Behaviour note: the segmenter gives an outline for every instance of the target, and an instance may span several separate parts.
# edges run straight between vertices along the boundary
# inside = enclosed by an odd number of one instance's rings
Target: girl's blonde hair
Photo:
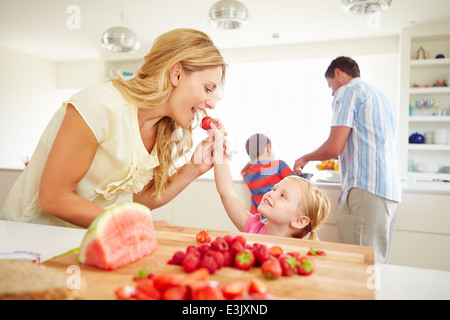
[[[157,113],[156,107],[168,100],[173,88],[169,75],[169,69],[179,62],[186,73],[201,71],[209,68],[222,67],[222,76],[219,87],[223,86],[225,75],[226,65],[221,54],[212,41],[205,33],[192,29],[175,29],[159,36],[154,42],[150,51],[144,58],[144,62],[138,71],[135,77],[128,80],[118,77],[111,79],[114,85],[130,103],[138,107],[153,110]],[[192,123],[187,130],[180,128],[170,117],[164,117],[158,123],[156,143],[159,165],[154,170],[154,196],[160,199],[167,185],[177,170],[175,166],[176,162],[187,155],[191,150],[193,145],[192,136]],[[201,116],[200,112],[195,109],[196,120],[195,125],[197,125]]]
[[[300,189],[302,193],[302,201],[297,208],[309,219],[309,224],[298,232],[292,235],[296,238],[304,238],[310,232],[309,240],[319,240],[316,231],[325,220],[330,212],[330,201],[314,184],[307,180],[296,176],[289,176],[288,178],[297,180],[301,187]]]

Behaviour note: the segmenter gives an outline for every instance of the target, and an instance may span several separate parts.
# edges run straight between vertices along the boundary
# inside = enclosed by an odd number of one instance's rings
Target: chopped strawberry
[[[206,283],[193,286],[192,291],[192,299],[195,300],[224,300],[224,297],[222,291],[219,287],[217,283],[213,281],[210,281]]]
[[[136,288],[131,286],[123,286],[114,291],[115,294],[118,299],[123,300],[131,300],[135,298],[136,294]]]
[[[269,253],[272,255],[277,258],[283,254],[284,253],[283,249],[279,246],[272,246],[271,248],[270,246]]]
[[[140,300],[159,300],[161,296],[159,291],[155,288],[153,279],[145,279],[138,281],[136,289],[136,298]]]
[[[308,251],[307,255],[312,256],[325,256],[326,254],[326,252],[320,249],[309,248],[311,249]]]
[[[189,297],[189,288],[185,285],[179,285],[168,289],[163,292],[162,297],[165,300],[187,300]]]
[[[212,238],[211,234],[207,231],[203,230],[204,231],[200,231],[196,236],[196,238],[197,242],[204,243],[208,243],[212,242]]]
[[[153,284],[156,289],[160,292],[164,292],[164,291],[173,287],[179,286],[181,284],[184,277],[180,274],[164,273],[158,273],[160,274],[156,274],[153,278]]]
[[[241,281],[232,281],[225,285],[222,290],[224,296],[227,300],[231,300],[242,297],[244,294],[246,290],[246,285]]]
[[[267,284],[255,278],[252,278],[250,281],[248,291],[249,294],[267,294],[269,291]]]

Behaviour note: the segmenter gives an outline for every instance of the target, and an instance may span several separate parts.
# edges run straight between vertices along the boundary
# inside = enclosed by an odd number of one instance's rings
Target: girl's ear
[[[169,75],[171,82],[174,87],[178,86],[180,79],[181,75],[182,67],[180,63],[176,63],[171,67],[169,71]]]
[[[296,229],[302,229],[306,227],[310,222],[309,218],[306,216],[300,216],[302,217],[298,217],[291,221],[290,226]]]

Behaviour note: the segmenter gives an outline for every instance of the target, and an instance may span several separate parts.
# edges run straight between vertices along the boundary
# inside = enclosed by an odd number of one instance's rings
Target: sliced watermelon
[[[89,227],[82,242],[79,253],[79,262],[106,270],[113,270],[138,260],[154,252],[157,246],[157,242],[153,225],[150,209],[143,205],[136,203],[124,203],[108,209],[96,218]]]

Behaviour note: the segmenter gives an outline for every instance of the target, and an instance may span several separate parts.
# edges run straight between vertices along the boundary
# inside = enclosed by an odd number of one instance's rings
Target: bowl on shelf
[[[439,171],[439,167],[437,164],[431,163],[427,163],[423,162],[421,163],[417,163],[415,167],[415,168],[417,172],[426,173],[435,173]]]

